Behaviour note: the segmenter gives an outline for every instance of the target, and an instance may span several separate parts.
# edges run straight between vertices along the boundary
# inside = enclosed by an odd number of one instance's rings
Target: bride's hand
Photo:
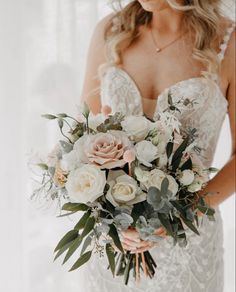
[[[128,229],[128,230],[121,232],[121,240],[120,238],[123,248],[126,250],[131,251],[131,253],[137,252],[139,253],[144,252],[152,248],[156,243],[149,241],[145,241],[140,239],[139,233],[134,229]],[[164,228],[162,227],[158,229],[157,229],[154,234],[157,235],[164,237],[166,237],[166,232]]]

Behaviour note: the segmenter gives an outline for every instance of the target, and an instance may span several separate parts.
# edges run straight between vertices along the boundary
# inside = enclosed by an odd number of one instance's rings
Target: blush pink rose
[[[106,168],[111,169],[117,167],[123,167],[126,162],[124,159],[124,155],[125,151],[132,148],[132,145],[126,134],[120,131],[111,131],[107,133],[100,133],[93,135],[84,136],[83,139],[79,139],[76,143],[74,150],[80,153],[81,163],[88,163],[98,165],[102,169]]]

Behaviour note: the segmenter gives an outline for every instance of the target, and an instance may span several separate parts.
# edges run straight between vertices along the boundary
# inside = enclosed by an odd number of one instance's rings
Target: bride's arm
[[[85,101],[88,105],[94,114],[99,113],[101,108],[100,95],[100,81],[98,75],[98,69],[101,64],[106,63],[105,51],[105,47],[104,34],[106,26],[113,14],[111,13],[98,22],[95,28],[90,42],[87,57],[85,75],[83,85],[81,97],[81,102]]]
[[[236,143],[235,138],[236,138],[235,115],[236,102],[235,77],[235,61],[235,45],[236,33],[235,31],[229,43],[222,68],[222,73],[227,76],[228,82],[227,97],[228,103],[228,110],[231,130],[232,142],[232,154],[230,159],[227,163],[211,181],[210,181],[202,194],[206,192],[217,192],[217,194],[207,196],[208,203],[214,208],[220,204],[235,192],[236,183],[235,178],[235,162]]]

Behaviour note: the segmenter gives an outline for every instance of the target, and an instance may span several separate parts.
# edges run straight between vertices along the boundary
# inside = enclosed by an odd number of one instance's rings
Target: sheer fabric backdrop
[[[33,203],[29,200],[31,188],[31,183],[28,178],[29,174],[27,166],[27,161],[32,152],[39,151],[43,154],[53,148],[55,139],[58,135],[56,124],[42,119],[40,115],[47,112],[68,112],[76,115],[76,105],[79,104],[80,94],[83,82],[87,51],[91,34],[98,20],[111,11],[106,0],[10,0],[6,1],[0,0],[0,99],[1,161],[0,165],[1,197],[0,227],[1,235],[0,245],[1,261],[0,273],[1,277],[0,290],[10,292],[46,292],[83,291],[83,269],[73,273],[66,273],[69,266],[61,267],[60,262],[53,263],[52,251],[58,240],[72,224],[69,220],[56,218],[56,207],[43,206],[38,202]],[[225,235],[225,292],[234,291],[234,197],[222,204]],[[218,167],[224,165],[230,154],[230,136],[228,119],[225,120],[218,146],[214,165]],[[234,18],[234,10],[232,4],[229,13]]]

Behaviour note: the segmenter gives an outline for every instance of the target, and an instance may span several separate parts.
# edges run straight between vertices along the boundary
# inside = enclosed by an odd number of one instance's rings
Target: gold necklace
[[[152,28],[150,28],[151,36],[157,53],[159,53],[160,52],[174,43],[178,40],[183,36],[187,33],[185,32],[183,33],[172,41],[163,47],[162,48],[158,46],[155,40],[153,33]]]

